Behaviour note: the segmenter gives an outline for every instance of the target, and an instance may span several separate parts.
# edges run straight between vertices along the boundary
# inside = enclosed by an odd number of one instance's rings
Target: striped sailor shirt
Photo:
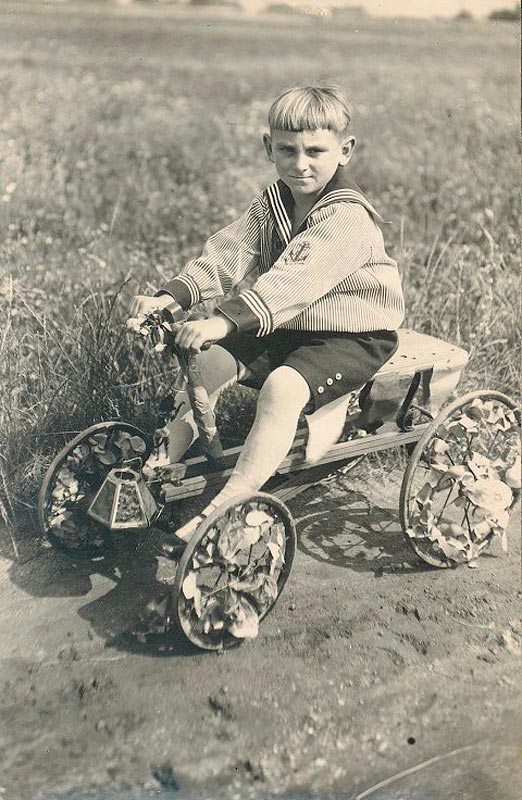
[[[404,316],[404,303],[397,263],[386,255],[382,234],[376,222],[381,218],[357,187],[347,181],[344,169],[340,167],[297,231],[292,235],[293,198],[287,185],[279,179],[254,198],[246,212],[237,220],[209,238],[200,257],[189,262],[179,275],[162,288],[161,292],[169,292],[184,309],[211,298],[223,296],[249,276],[255,278],[251,287],[224,301],[216,309],[235,323],[238,329],[255,331],[257,336],[264,336],[279,328],[305,331],[364,332],[375,330],[396,330]]]

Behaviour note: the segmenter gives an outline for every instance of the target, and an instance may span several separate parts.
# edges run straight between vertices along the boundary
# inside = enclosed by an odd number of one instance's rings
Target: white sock
[[[206,517],[216,508],[236,496],[247,493],[256,493],[275,472],[289,451],[294,440],[300,413],[310,399],[310,389],[304,378],[294,368],[283,366],[273,371],[264,383],[259,396],[255,420],[241,452],[232,475],[225,486],[208,506],[201,512]]]

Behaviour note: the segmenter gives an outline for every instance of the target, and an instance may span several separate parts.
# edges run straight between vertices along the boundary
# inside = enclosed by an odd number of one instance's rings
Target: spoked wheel
[[[272,495],[261,493],[237,498],[219,508],[204,521],[188,545],[178,566],[174,588],[174,613],[181,629],[192,643],[205,650],[220,650],[237,646],[242,640],[257,636],[259,623],[274,606],[285,584],[291,569],[296,545],[295,524],[286,506]]]
[[[40,490],[38,506],[39,523],[42,535],[54,545],[69,551],[91,553],[99,553],[107,541],[108,530],[87,515],[87,510],[110,470],[131,463],[139,469],[150,453],[152,444],[148,436],[133,425],[116,421],[110,421],[91,426],[79,434],[59,452],[47,470]]]
[[[401,489],[400,504],[401,525],[409,543],[420,558],[435,567],[446,567],[472,561],[482,554],[496,537],[500,539],[503,549],[507,549],[506,535],[510,513],[516,501],[520,487],[520,415],[513,400],[501,393],[492,391],[477,391],[459,398],[440,413],[418,441],[406,471]]]

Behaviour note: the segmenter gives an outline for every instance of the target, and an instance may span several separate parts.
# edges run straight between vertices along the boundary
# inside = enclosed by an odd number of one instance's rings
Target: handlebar
[[[142,317],[132,318],[127,321],[127,327],[137,333],[145,337],[150,336],[155,343],[154,349],[161,352],[167,347],[178,357],[194,354],[198,351],[184,351],[177,347],[174,340],[175,332],[184,324],[195,318],[207,318],[202,315],[187,315],[175,301],[162,308],[155,310]],[[201,351],[207,351],[211,346],[213,341],[207,341],[201,346]]]

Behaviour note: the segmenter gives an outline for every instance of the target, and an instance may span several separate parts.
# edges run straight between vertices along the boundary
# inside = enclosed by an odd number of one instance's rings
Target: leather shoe
[[[179,560],[184,552],[187,542],[179,538],[176,534],[168,535],[161,543],[160,548],[163,554],[169,558],[175,560]]]
[[[177,530],[184,533],[183,538],[176,533],[171,534],[165,538],[161,545],[161,549],[166,556],[173,559],[180,559],[185,548],[192,535],[194,534],[205,518],[205,516],[200,514],[191,519],[184,525]]]

